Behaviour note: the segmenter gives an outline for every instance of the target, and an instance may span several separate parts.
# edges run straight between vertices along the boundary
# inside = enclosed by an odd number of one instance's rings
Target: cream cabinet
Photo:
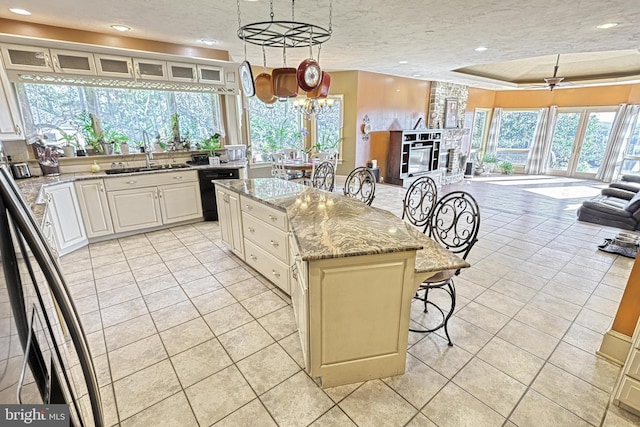
[[[69,182],[43,188],[47,214],[45,216],[42,228],[46,230],[48,226],[52,228],[56,251],[62,256],[77,249],[86,245],[88,241],[78,201],[73,183]]]
[[[76,191],[80,208],[86,229],[87,237],[92,238],[110,235],[114,233],[114,230],[104,185],[102,178],[97,180],[84,180],[75,182]]]
[[[164,61],[149,59],[145,59],[133,58],[134,69],[136,78],[144,80],[167,80],[167,63]]]
[[[53,70],[49,49],[48,48],[7,44],[1,46],[3,60],[6,68],[11,70],[38,71],[52,72]]]
[[[197,82],[197,66],[194,64],[171,62],[167,62],[167,67],[168,77],[170,81],[193,82]]]
[[[302,261],[295,241],[295,237],[291,233],[290,237],[291,275],[290,289],[291,287],[291,297],[295,320],[297,327],[306,371],[309,372],[310,368],[309,357],[309,314],[308,310],[309,306],[308,295],[308,263]]]
[[[287,217],[285,212],[274,209],[247,197],[241,196],[242,227],[245,249],[245,261],[287,294],[291,294],[290,283],[290,277],[288,225]]]
[[[7,77],[5,70],[0,60],[0,140],[12,140],[25,139],[23,132],[23,128],[22,121],[15,93]]]
[[[97,75],[109,77],[132,78],[134,77],[132,62],[132,59],[128,57],[120,56],[98,54],[94,54],[96,66]]]
[[[224,84],[224,69],[221,67],[207,65],[201,64],[197,64],[198,80],[200,83],[219,84]]]
[[[244,241],[242,231],[242,221],[240,205],[240,199],[238,194],[227,190],[216,185],[215,187],[219,222],[221,230],[221,238],[227,245],[232,252],[242,259],[245,260],[244,245]]]
[[[614,403],[640,416],[640,320],[639,320],[632,338],[632,344],[619,378],[614,389]]]
[[[202,208],[196,171],[181,171],[125,177],[121,177],[105,180],[108,204],[112,217],[115,233],[135,231],[189,220],[202,218]]]
[[[61,73],[81,75],[96,75],[96,69],[93,54],[89,52],[70,51],[66,50],[51,49],[50,52],[53,65],[53,71]]]

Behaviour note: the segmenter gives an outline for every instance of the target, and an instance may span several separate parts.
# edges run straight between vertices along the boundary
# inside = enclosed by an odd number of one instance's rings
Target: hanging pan
[[[283,61],[284,65],[283,68],[277,68],[272,71],[273,87],[274,95],[279,98],[287,98],[296,97],[298,93],[297,71],[296,68],[286,67],[286,43],[283,49]]]
[[[264,46],[263,47],[263,61],[264,71],[257,76],[255,80],[255,93],[259,100],[266,104],[272,104],[276,102],[278,98],[274,96],[272,77],[269,73],[266,72],[266,56]]]
[[[328,72],[322,71],[321,81],[318,87],[311,91],[307,92],[307,98],[326,98],[329,93],[329,90],[331,81],[331,77]]]
[[[255,92],[255,88],[254,81],[250,64],[246,58],[246,40],[244,46],[244,61],[240,64],[239,69],[239,74],[243,92],[245,96],[249,97],[254,96]]]
[[[310,57],[302,61],[297,68],[297,81],[298,85],[303,91],[308,92],[312,91],[320,85],[322,76],[322,71],[318,62],[313,57],[313,47],[312,40],[313,34],[311,31],[309,43]],[[319,49],[318,56],[320,53]]]

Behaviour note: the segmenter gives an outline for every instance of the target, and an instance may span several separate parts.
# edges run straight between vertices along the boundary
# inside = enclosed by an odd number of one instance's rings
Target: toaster
[[[11,165],[11,170],[14,178],[17,179],[27,178],[31,177],[31,174],[27,163],[15,163]]]

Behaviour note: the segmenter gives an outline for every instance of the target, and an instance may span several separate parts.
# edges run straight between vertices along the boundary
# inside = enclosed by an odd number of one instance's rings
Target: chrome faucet
[[[153,160],[153,156],[151,142],[148,134],[146,130],[142,130],[142,137],[145,150],[146,166],[147,169],[150,168],[152,163],[151,160]]]

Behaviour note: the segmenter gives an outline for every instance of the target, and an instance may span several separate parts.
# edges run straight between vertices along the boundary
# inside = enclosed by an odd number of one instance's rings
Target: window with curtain
[[[525,165],[530,148],[532,144],[539,116],[539,110],[535,110],[502,110],[501,117],[496,155],[499,161],[503,161],[507,160],[511,162],[515,165]]]
[[[471,134],[471,153],[474,153],[478,151],[483,151],[483,145],[486,140],[490,122],[489,120],[491,109],[475,108],[473,124]]]
[[[18,83],[18,94],[30,133],[42,133],[47,135],[49,142],[63,142],[65,135],[77,135],[80,143],[84,142],[79,131],[80,117],[83,112],[93,112],[100,120],[104,129],[110,129],[124,135],[132,145],[141,140],[143,131],[147,131],[152,138],[159,135],[161,141],[167,142],[173,139],[171,124],[172,115],[178,112],[181,137],[190,139],[192,146],[216,132],[224,134],[219,95],[208,93],[149,90],[38,84]]]
[[[636,120],[635,124],[632,129],[632,132],[629,138],[627,146],[624,152],[624,158],[621,171],[622,174],[631,174],[640,175],[640,114]]]
[[[272,153],[287,149],[322,151],[341,151],[343,115],[343,101],[341,96],[330,97],[334,100],[333,107],[306,121],[293,105],[294,98],[272,104],[265,104],[255,97],[249,98],[249,120],[251,147],[251,155],[253,163],[270,162]]]

